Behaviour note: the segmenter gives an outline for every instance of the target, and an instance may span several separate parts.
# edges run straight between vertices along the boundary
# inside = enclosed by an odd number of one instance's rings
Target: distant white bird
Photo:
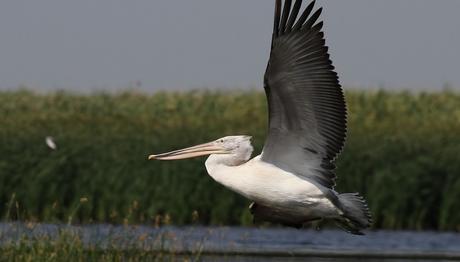
[[[46,144],[49,148],[53,150],[57,150],[57,146],[55,142],[54,141],[53,137],[49,136],[48,135],[45,139]]]
[[[322,22],[316,22],[321,13],[321,8],[312,14],[314,2],[307,6],[298,18],[303,0],[296,0],[292,8],[292,0],[286,0],[282,11],[282,0],[276,0],[275,20],[270,57],[264,80],[264,86],[269,106],[269,126],[268,135],[262,154],[250,160],[253,149],[249,136],[229,136],[204,144],[167,153],[149,156],[149,159],[173,160],[210,155],[206,162],[206,168],[210,176],[219,183],[253,201],[249,208],[254,218],[296,227],[318,219],[331,219],[348,232],[361,235],[363,230],[371,225],[371,216],[365,200],[357,193],[338,194],[335,190],[335,159],[342,150],[346,136],[347,113],[344,95],[328,53],[322,30]]]

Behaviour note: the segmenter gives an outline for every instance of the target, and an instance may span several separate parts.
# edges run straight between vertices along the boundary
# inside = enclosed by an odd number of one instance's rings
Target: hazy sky
[[[0,2],[0,89],[12,88],[22,85],[43,89],[116,89],[131,86],[138,81],[145,90],[210,87],[260,87],[268,58],[272,26],[274,0],[42,0],[5,0]],[[317,5],[325,8],[322,18],[325,22],[325,33],[334,63],[345,86],[378,87],[441,88],[447,83],[460,90],[460,0],[319,0]]]

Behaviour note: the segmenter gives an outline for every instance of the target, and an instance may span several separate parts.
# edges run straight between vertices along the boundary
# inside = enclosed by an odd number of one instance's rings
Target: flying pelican
[[[262,153],[250,160],[253,149],[250,136],[227,136],[208,143],[166,153],[148,156],[152,160],[176,160],[210,155],[205,164],[208,173],[215,181],[253,201],[249,208],[255,219],[278,223],[299,228],[312,221],[323,219],[333,220],[340,227],[352,234],[359,234],[371,225],[371,216],[365,200],[357,193],[340,194],[334,190],[335,182],[335,159],[342,150],[346,136],[347,120],[347,112],[344,94],[329,56],[322,29],[323,23],[317,21],[322,11],[322,7],[313,12],[315,1],[308,5],[299,17],[302,6],[302,0],[296,0],[293,6],[291,0],[285,0],[283,9],[281,0],[276,0],[274,26],[270,57],[264,79],[264,87],[268,101],[269,117],[268,133]]]

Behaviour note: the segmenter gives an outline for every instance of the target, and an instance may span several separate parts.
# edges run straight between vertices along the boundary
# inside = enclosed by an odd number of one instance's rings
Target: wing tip
[[[318,22],[319,17],[321,16],[323,9],[321,6],[319,9],[314,12],[302,26],[301,28],[304,29],[311,29],[315,28],[318,24],[322,24],[323,23],[322,21]]]
[[[300,11],[303,0],[297,0],[292,8],[292,0],[286,0],[283,8],[283,4],[282,0],[275,0],[275,14],[273,34],[275,38],[285,33],[287,33],[313,27],[318,28],[320,31],[322,28],[322,21],[316,24],[315,24],[323,11],[323,7],[319,7],[312,15],[312,12],[316,4],[316,0],[311,1],[307,7],[303,11],[302,15],[297,20],[297,17]],[[317,27],[316,26],[321,23],[321,26]]]

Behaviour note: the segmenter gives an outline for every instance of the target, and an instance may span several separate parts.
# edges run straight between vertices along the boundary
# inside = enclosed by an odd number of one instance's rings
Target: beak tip
[[[155,160],[156,159],[156,155],[150,155],[148,158],[148,160]]]

